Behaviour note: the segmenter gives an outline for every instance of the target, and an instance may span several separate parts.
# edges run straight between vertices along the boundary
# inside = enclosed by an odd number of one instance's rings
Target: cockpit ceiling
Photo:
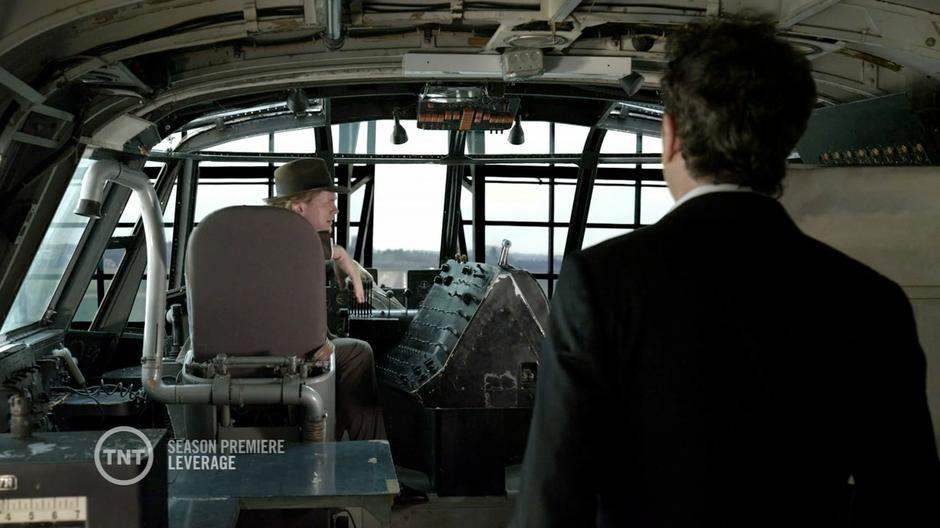
[[[835,104],[902,92],[933,91],[940,72],[940,11],[933,0],[645,0],[641,3],[619,0],[590,1],[560,0],[429,1],[425,0],[142,0],[62,0],[54,2],[6,1],[0,36],[0,67],[41,94],[44,99],[97,125],[126,112],[154,121],[186,122],[205,109],[225,109],[225,101],[274,100],[292,88],[307,88],[311,97],[347,89],[389,98],[384,108],[381,101],[337,106],[330,116],[336,122],[357,119],[372,112],[388,114],[399,98],[427,80],[500,81],[499,77],[465,73],[466,56],[494,55],[511,48],[541,47],[547,57],[572,58],[631,59],[631,68],[645,76],[638,100],[656,101],[667,39],[675,28],[710,14],[758,9],[778,18],[781,33],[812,59],[821,104]],[[584,70],[546,69],[545,77],[513,85],[537,93],[553,93],[565,86],[581,87],[595,99],[625,98],[614,75],[585,75]],[[450,71],[417,75],[403,69],[403,56],[416,53],[453,55]],[[0,90],[0,110],[13,113],[16,89]],[[341,5],[341,19],[331,25],[329,16]],[[382,88],[388,84],[408,87],[402,92]],[[599,115],[604,109],[592,109],[584,119]]]

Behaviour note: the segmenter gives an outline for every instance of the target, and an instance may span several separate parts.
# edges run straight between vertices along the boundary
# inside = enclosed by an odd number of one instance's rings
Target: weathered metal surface
[[[460,408],[486,408],[527,407],[532,405],[535,374],[545,321],[548,314],[547,300],[532,277],[526,272],[505,270],[493,265],[474,263],[459,263],[452,260],[445,263],[401,342],[379,362],[378,372],[381,383],[416,396],[426,407]]]

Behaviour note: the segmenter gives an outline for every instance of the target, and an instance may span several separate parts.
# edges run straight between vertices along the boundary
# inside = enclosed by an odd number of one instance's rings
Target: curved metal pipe
[[[85,387],[86,383],[85,378],[78,365],[75,359],[68,348],[62,347],[52,351],[52,355],[63,360],[72,377],[80,387]]]
[[[93,218],[100,218],[104,187],[111,175],[119,175],[122,167],[116,160],[98,160],[87,169],[83,177],[79,203],[75,211],[77,215]]]
[[[325,414],[325,406],[321,396],[316,390],[309,386],[301,384],[299,396],[300,404],[304,409],[303,439],[306,441],[325,441],[326,423]]]
[[[344,43],[344,39],[342,21],[342,0],[327,0],[327,29],[325,38],[325,42],[328,48],[332,50],[340,49]]]
[[[156,193],[147,176],[141,171],[129,168],[113,160],[99,160],[88,169],[82,184],[81,200],[76,214],[88,216],[95,211],[99,213],[105,182],[111,181],[131,188],[140,201],[147,251],[147,284],[141,379],[143,388],[150,397],[163,403],[183,404],[187,403],[210,404],[277,404],[302,405],[305,410],[305,439],[324,439],[322,434],[316,435],[316,431],[325,429],[325,410],[321,396],[299,379],[264,385],[245,383],[225,377],[214,378],[211,384],[188,385],[164,384],[162,376],[165,329],[166,283],[162,278],[166,277],[166,247],[161,208]]]
[[[165,318],[166,286],[161,278],[166,277],[165,253],[166,247],[160,203],[148,177],[141,171],[130,168],[114,160],[98,160],[90,167],[83,178],[80,201],[75,214],[100,218],[100,210],[105,184],[109,181],[129,187],[139,199],[146,242],[147,254],[147,273],[149,278],[146,292],[145,323],[142,358],[145,368],[157,359],[162,362]],[[160,367],[150,371],[160,383]]]

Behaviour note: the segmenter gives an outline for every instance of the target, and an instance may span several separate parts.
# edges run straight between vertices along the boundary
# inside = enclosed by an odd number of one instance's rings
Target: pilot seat
[[[284,209],[262,206],[238,206],[221,209],[207,216],[191,234],[185,268],[188,293],[187,297],[189,338],[179,358],[182,365],[176,382],[184,384],[219,384],[227,379],[239,379],[239,384],[266,385],[273,392],[301,381],[319,393],[328,418],[312,431],[302,417],[303,409],[288,407],[257,407],[252,415],[245,410],[252,402],[244,400],[243,405],[186,404],[169,406],[172,423],[177,438],[208,439],[274,438],[289,440],[321,440],[333,438],[335,427],[335,357],[331,353],[328,361],[315,361],[314,354],[322,347],[328,347],[324,258],[317,233],[301,216]]]

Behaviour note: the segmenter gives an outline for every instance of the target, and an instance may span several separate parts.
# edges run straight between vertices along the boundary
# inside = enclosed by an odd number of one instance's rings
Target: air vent
[[[514,47],[529,48],[550,48],[566,44],[568,39],[560,35],[544,34],[529,34],[525,35],[518,35],[509,37],[504,41],[509,45]]]

